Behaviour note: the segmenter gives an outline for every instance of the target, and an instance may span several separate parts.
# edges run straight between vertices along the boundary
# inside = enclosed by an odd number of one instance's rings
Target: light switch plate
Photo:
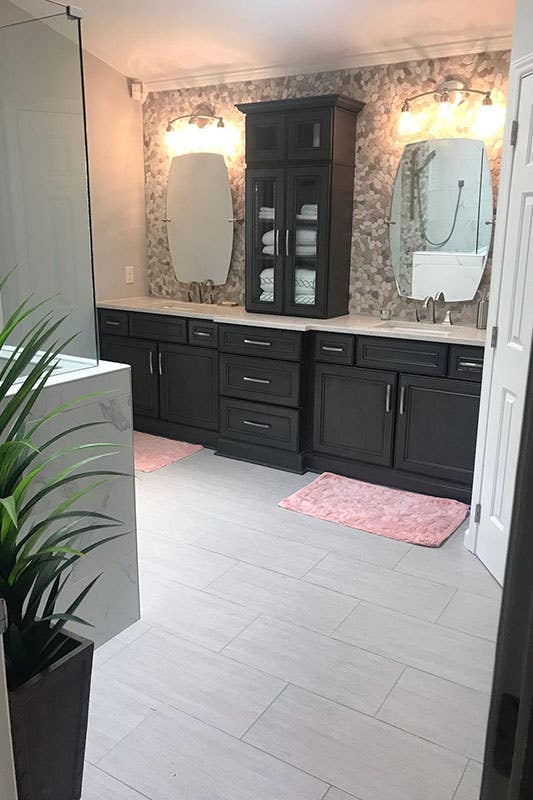
[[[134,266],[129,265],[131,266],[125,266],[125,280],[126,284],[133,284],[135,281],[135,270]]]

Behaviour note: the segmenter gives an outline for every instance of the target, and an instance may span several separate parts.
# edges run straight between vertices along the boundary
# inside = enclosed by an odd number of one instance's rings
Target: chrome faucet
[[[424,307],[427,311],[427,320],[433,324],[436,322],[435,315],[435,301],[433,297],[427,296],[424,301]]]
[[[188,298],[189,302],[202,302],[201,289],[199,283],[196,281],[190,281],[188,288]],[[196,296],[196,295],[198,295],[198,300]]]

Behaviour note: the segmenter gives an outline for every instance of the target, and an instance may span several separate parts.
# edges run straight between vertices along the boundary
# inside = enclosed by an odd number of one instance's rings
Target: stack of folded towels
[[[297,268],[295,279],[295,304],[313,305],[315,302],[315,288],[316,274],[315,270]],[[274,268],[267,268],[261,272],[260,277],[261,292],[260,301],[265,302],[273,302],[274,298]]]
[[[272,207],[265,207],[261,206],[259,212],[259,219],[274,220],[275,218],[275,209]]]
[[[317,252],[316,241],[316,229],[308,229],[302,228],[296,230],[296,256],[316,256]],[[263,248],[262,253],[268,255],[274,255],[275,251],[275,230],[273,229],[266,232],[262,237]]]
[[[298,216],[303,219],[311,221],[313,220],[316,221],[318,216],[318,204],[304,204],[301,208],[300,212]]]

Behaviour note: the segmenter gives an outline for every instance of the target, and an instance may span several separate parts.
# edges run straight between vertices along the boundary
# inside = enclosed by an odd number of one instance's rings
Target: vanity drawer
[[[277,358],[292,361],[299,361],[301,356],[302,332],[256,327],[249,327],[234,325],[220,325],[220,349],[225,352],[246,355],[250,355],[268,358]]]
[[[300,412],[296,410],[225,398],[220,399],[220,434],[225,437],[256,444],[268,446],[291,451],[298,451],[300,443]]]
[[[100,335],[118,335],[127,336],[129,331],[128,322],[128,312],[119,310],[103,309],[98,309],[98,313],[99,329]]]
[[[140,338],[176,343],[187,343],[187,320],[180,317],[134,312],[129,312],[129,329],[130,335]]]
[[[300,364],[225,354],[221,357],[219,383],[220,393],[228,396],[277,404],[298,407],[300,400]]]
[[[354,359],[355,341],[354,337],[349,335],[326,332],[327,333],[316,333],[315,338],[315,360],[319,362],[332,363],[349,366],[353,365]]]
[[[448,344],[436,342],[425,342],[365,336],[357,337],[356,360],[357,365],[380,369],[391,369],[407,373],[442,376],[446,375]]]
[[[195,320],[189,319],[188,326],[189,344],[214,348],[218,347],[218,331],[217,324],[211,321],[201,320]]]
[[[473,381],[481,382],[482,376],[484,353],[483,348],[474,346],[450,345],[448,373],[449,377]]]

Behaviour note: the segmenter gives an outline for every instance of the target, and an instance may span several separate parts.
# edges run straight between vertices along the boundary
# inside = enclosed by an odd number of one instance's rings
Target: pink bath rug
[[[393,539],[430,547],[439,547],[457,528],[466,517],[469,509],[467,505],[454,500],[429,496],[385,487],[351,479],[330,473],[323,473],[314,481],[279,503],[280,507]]]
[[[134,436],[134,452],[135,470],[146,472],[152,472],[170,464],[181,460],[203,449],[201,445],[191,444],[135,431]]]

